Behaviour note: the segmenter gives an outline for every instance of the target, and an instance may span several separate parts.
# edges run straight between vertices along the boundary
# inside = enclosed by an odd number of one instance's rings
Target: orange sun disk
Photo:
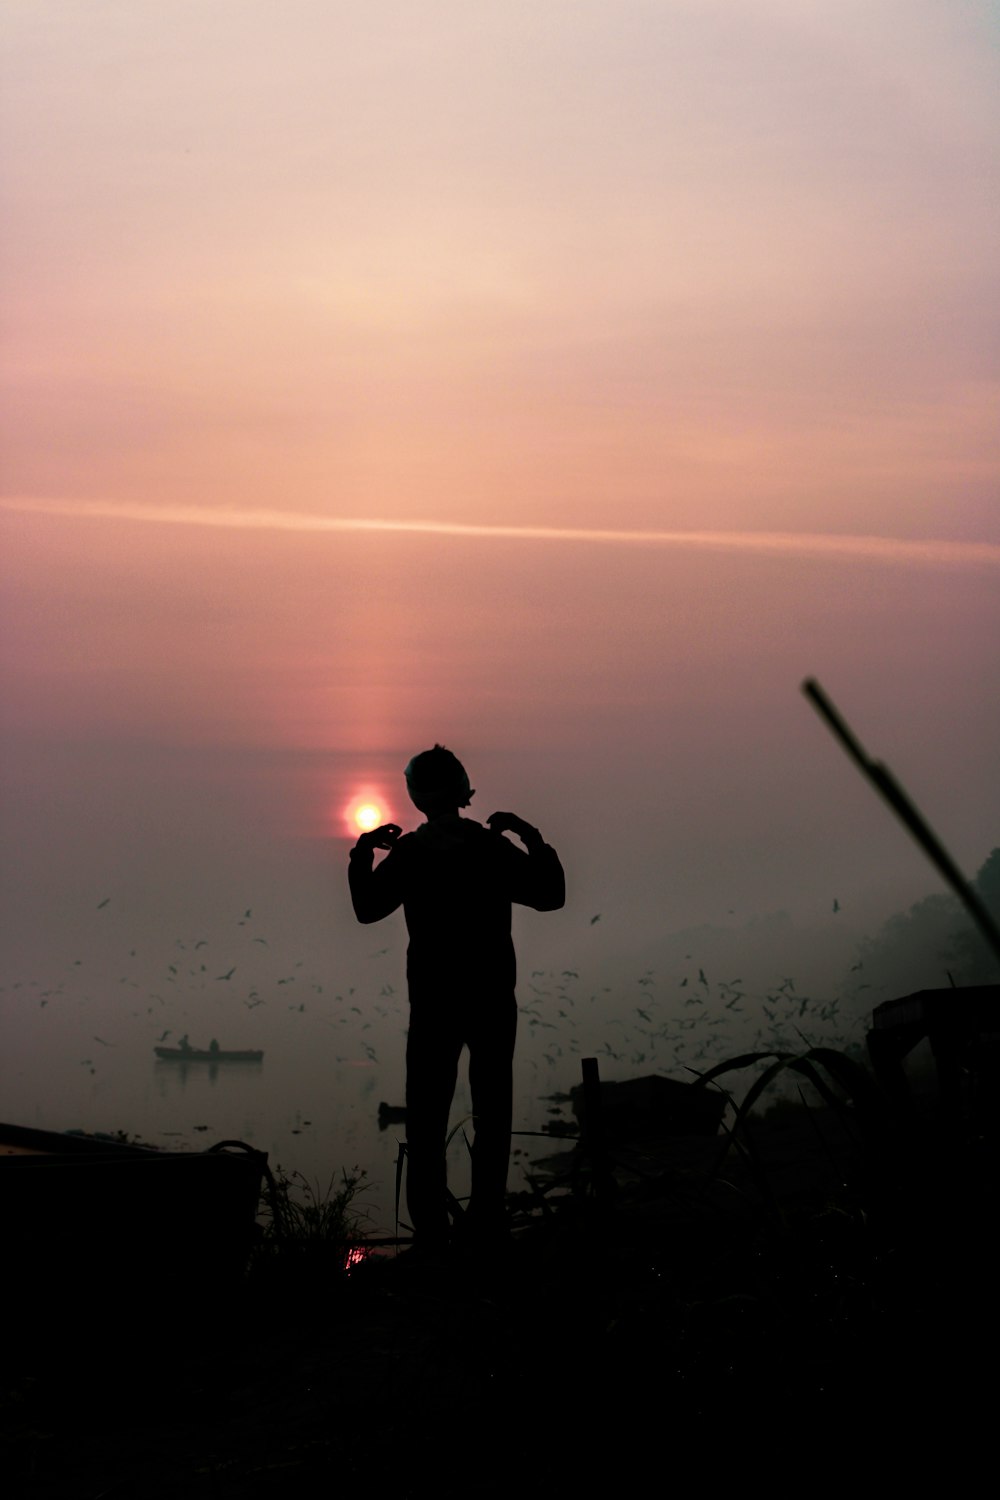
[[[379,826],[381,822],[381,813],[379,808],[376,804],[368,802],[358,807],[354,815],[355,824],[361,831],[369,831]]]
[[[370,789],[354,794],[344,810],[344,823],[349,834],[354,835],[373,830],[389,820],[390,815],[383,798],[380,794]]]

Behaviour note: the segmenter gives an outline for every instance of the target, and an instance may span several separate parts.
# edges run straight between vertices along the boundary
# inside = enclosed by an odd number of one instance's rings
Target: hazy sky
[[[440,739],[468,760],[480,816],[507,806],[538,823],[565,856],[570,904],[524,938],[610,964],[677,928],[789,909],[802,924],[878,920],[937,884],[797,692],[802,677],[817,674],[874,753],[889,761],[970,873],[1000,840],[1000,427],[998,412],[998,10],[984,0],[351,0],[8,0],[3,37],[3,685],[8,965],[27,973],[68,951],[105,895],[128,907],[120,938],[194,920],[198,902],[265,904],[322,954],[352,940],[343,874],[343,807],[368,788],[404,823],[400,771],[412,752]]]

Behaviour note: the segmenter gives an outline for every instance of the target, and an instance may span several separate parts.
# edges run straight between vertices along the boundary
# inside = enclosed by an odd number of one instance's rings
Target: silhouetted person
[[[418,1244],[444,1245],[448,1234],[445,1143],[461,1048],[467,1045],[475,1134],[472,1156],[472,1187],[467,1222],[475,1237],[488,1241],[506,1233],[504,1199],[509,1158],[512,1111],[512,1060],[516,1033],[515,958],[511,932],[511,904],[515,902],[540,910],[557,910],[565,901],[564,873],[557,855],[534,827],[512,813],[493,813],[484,825],[459,815],[474,794],[463,766],[451,752],[438,745],[412,759],[405,772],[409,797],[428,820],[406,835],[391,823],[361,835],[351,853],[349,875],[354,910],[361,923],[378,922],[402,905],[409,935],[407,971],[410,1004],[406,1091],[408,1164],[407,1204]],[[506,831],[518,835],[524,851],[502,836]],[[375,849],[389,850],[386,859],[374,866]]]

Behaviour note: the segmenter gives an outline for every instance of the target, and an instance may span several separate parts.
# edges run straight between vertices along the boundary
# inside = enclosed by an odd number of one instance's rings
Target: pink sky
[[[155,904],[185,868],[173,844],[190,816],[228,881],[264,841],[320,832],[359,785],[395,787],[408,754],[439,738],[470,758],[486,812],[513,803],[565,848],[579,910],[622,902],[621,934],[783,905],[825,912],[831,891],[881,916],[935,883],[797,695],[801,677],[817,674],[869,744],[898,771],[971,871],[1000,839],[998,667],[997,177],[996,19],[986,3],[663,0],[332,2],[328,0],[121,0],[98,7],[48,0],[8,7],[3,23],[4,392],[5,702],[13,886],[36,912],[48,891],[128,877]],[[366,531],[375,521],[442,529]]]
[[[833,8],[814,0],[470,4],[460,0],[374,4],[132,1],[93,8],[49,0],[10,8],[5,19],[4,170],[7,412],[5,486],[13,494],[177,504],[289,507],[335,514],[615,527],[826,531],[997,539],[996,347],[991,322],[998,262],[995,25],[987,5],[866,0]]]

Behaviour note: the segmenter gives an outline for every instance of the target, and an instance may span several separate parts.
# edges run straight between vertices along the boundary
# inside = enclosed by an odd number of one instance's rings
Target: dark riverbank
[[[371,1261],[346,1278],[294,1265],[205,1298],[164,1304],[139,1275],[122,1278],[122,1297],[95,1303],[81,1287],[74,1308],[54,1327],[41,1307],[16,1309],[25,1338],[8,1342],[4,1376],[4,1468],[12,1487],[30,1497],[279,1496],[336,1488],[381,1495],[546,1493],[557,1485],[625,1484],[651,1469],[657,1482],[696,1481],[715,1490],[795,1464],[799,1482],[821,1488],[837,1472],[869,1483],[924,1476],[939,1464],[959,1483],[991,1425],[996,1386],[988,1372],[996,1337],[996,1163],[982,1143],[958,1152],[896,1134],[879,1154],[834,1148],[829,1120],[781,1111],[755,1127],[756,1167],[734,1154],[714,1176],[705,1168],[719,1141],[618,1153],[613,1196],[600,1201],[587,1185],[521,1227],[503,1259],[456,1258],[443,1266]]]

